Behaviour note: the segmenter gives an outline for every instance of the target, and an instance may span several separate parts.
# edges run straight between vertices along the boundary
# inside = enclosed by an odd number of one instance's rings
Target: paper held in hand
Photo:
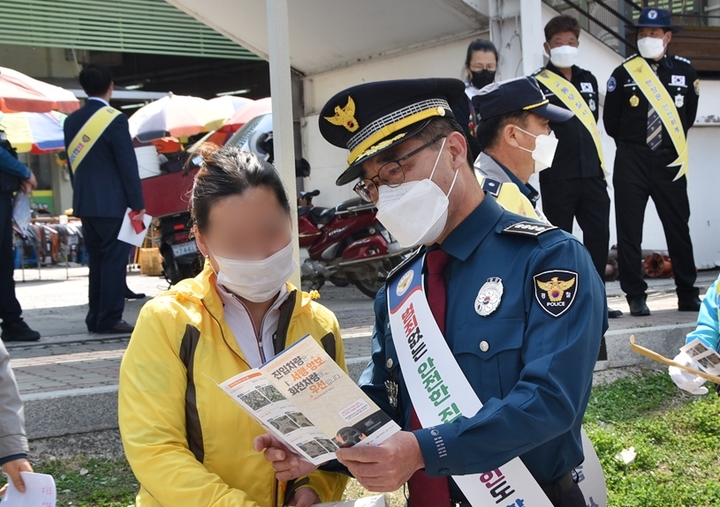
[[[317,465],[335,459],[335,450],[342,447],[377,445],[399,431],[400,427],[372,401],[332,359],[312,337],[308,335],[260,367],[237,375],[218,385],[269,432],[306,460]]]
[[[50,475],[22,471],[20,473],[26,489],[25,493],[20,493],[15,487],[11,480],[8,484],[8,489],[5,493],[0,504],[4,507],[56,507],[56,488],[54,478]]]
[[[706,347],[701,341],[696,339],[680,348],[680,351],[685,353],[704,370],[699,370],[695,368],[678,363],[642,346],[636,344],[634,335],[630,337],[630,345],[632,350],[653,360],[669,366],[673,366],[701,377],[714,383],[720,385],[720,354],[713,350]]]

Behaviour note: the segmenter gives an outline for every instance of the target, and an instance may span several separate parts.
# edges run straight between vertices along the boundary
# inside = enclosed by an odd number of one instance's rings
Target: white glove
[[[699,376],[693,374],[674,366],[669,366],[669,374],[674,383],[681,389],[695,395],[703,395],[708,393],[708,389],[702,386],[707,380]],[[681,352],[673,359],[677,363],[697,369],[700,366],[692,360],[685,352]]]

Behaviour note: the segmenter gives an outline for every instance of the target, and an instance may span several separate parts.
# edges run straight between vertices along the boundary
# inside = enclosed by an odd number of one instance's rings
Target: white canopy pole
[[[290,201],[292,219],[294,250],[295,259],[299,261],[298,229],[296,200],[297,192],[296,184],[292,100],[292,91],[290,59],[288,9],[287,0],[266,0],[268,27],[269,58],[272,110],[275,166],[280,173]],[[300,273],[297,269],[290,280],[296,287],[300,288]]]

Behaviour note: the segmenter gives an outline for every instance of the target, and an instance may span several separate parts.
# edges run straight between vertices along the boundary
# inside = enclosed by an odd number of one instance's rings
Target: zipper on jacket
[[[201,299],[201,303],[210,316],[211,316],[218,326],[221,332],[221,335],[224,342],[237,357],[247,365],[248,369],[252,368],[245,359],[234,350],[227,341],[223,328],[218,318],[210,311],[205,302],[204,299]]]

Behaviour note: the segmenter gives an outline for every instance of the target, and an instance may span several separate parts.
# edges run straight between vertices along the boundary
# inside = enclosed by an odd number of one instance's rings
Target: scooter
[[[332,208],[316,207],[312,205],[312,198],[320,194],[319,190],[300,193],[299,201],[306,204],[298,207],[299,244],[301,248],[306,248],[309,256],[301,265],[302,284],[310,289],[319,289],[328,280],[339,286],[353,284],[366,296],[373,298],[384,283],[388,273],[403,260],[410,250],[402,248],[376,218],[377,207],[358,198],[347,200]]]

